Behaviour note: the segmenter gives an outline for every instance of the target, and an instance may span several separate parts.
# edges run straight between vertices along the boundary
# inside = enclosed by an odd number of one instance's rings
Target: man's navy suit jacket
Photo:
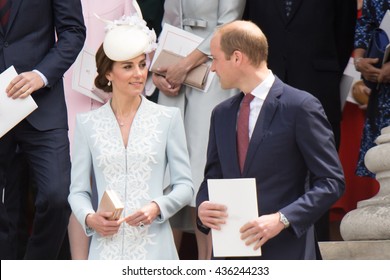
[[[197,195],[197,207],[208,198],[207,179],[230,178],[256,178],[258,207],[259,215],[270,214],[281,210],[290,221],[291,226],[266,243],[262,248],[262,259],[316,259],[315,253],[314,222],[343,194],[345,186],[342,169],[334,143],[334,139],[330,124],[318,99],[306,92],[292,88],[277,78],[264,102],[251,138],[244,167],[243,174],[241,174],[237,157],[236,140],[236,124],[237,114],[243,94],[239,94],[219,104],[212,113],[205,173],[205,178]],[[310,184],[306,182],[308,171],[310,171]]]
[[[12,0],[12,7],[8,24],[4,30],[0,26],[0,71],[2,72],[13,65],[18,73],[35,69],[41,72],[48,80],[48,86],[33,93],[32,96],[39,107],[26,118],[37,130],[46,130],[68,127],[67,116],[62,77],[75,60],[84,43],[86,30],[81,12],[70,15],[62,12],[70,10],[82,10],[80,0]]]

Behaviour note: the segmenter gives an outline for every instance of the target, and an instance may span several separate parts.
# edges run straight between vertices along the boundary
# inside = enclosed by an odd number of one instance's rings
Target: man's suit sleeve
[[[203,182],[202,182],[197,194],[196,201],[197,225],[198,229],[205,234],[209,233],[210,229],[204,226],[201,222],[198,216],[198,207],[205,201],[209,200],[208,190],[207,179],[214,178],[222,178],[221,170],[219,160],[217,148],[216,144],[215,129],[215,109],[212,113],[211,118],[210,125],[208,146],[207,151],[207,158]]]
[[[69,68],[72,65],[83,46],[86,36],[86,29],[84,22],[80,0],[53,0],[52,2],[53,17],[57,38],[57,42],[50,50],[40,63],[35,67],[39,71],[47,78],[49,86],[54,84]]]
[[[334,142],[334,138],[331,127],[326,117],[323,109],[319,101],[316,98],[310,97],[303,101],[297,114],[295,133],[297,144],[310,173],[310,185],[306,192],[294,202],[279,210],[289,219],[292,228],[298,237],[302,236],[311,225],[334,203],[340,198],[345,189],[344,175]]]

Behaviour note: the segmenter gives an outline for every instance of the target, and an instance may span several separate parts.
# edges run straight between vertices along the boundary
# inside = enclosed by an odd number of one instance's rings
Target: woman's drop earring
[[[109,80],[107,84],[107,86],[111,86],[111,81]]]

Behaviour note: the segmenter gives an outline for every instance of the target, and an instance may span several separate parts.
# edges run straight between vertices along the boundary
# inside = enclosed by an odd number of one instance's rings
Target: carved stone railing
[[[342,220],[340,227],[340,233],[344,241],[379,240],[390,240],[390,126],[381,130],[381,134],[375,141],[377,145],[372,148],[366,153],[365,160],[366,167],[372,172],[376,174],[376,178],[380,185],[379,192],[372,198],[358,202],[357,209],[351,211],[346,214]]]

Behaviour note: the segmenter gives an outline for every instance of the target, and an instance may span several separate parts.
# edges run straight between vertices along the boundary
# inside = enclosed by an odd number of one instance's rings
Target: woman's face
[[[144,89],[147,77],[148,69],[146,63],[146,55],[142,54],[132,59],[126,61],[114,62],[113,64],[112,71],[109,72],[106,77],[112,82],[113,95],[130,95],[136,96],[142,93]]]

